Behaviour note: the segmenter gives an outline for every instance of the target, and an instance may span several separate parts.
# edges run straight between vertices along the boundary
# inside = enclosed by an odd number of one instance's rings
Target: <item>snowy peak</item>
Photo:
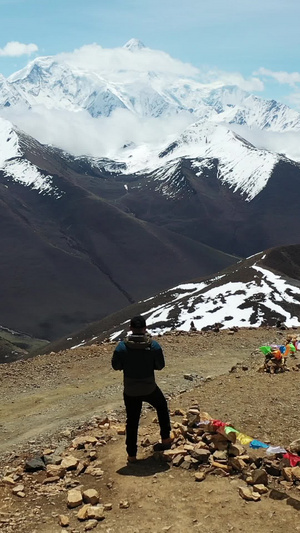
[[[280,152],[296,159],[277,142],[273,144],[266,141],[266,135],[285,132],[300,133],[300,113],[277,102],[264,100],[231,85],[218,86],[205,85],[192,76],[188,77],[175,69],[175,61],[167,54],[147,48],[137,39],[130,39],[122,49],[110,50],[108,55],[96,45],[92,50],[97,60],[83,62],[82,56],[90,51],[79,49],[79,60],[75,53],[54,57],[40,57],[29,63],[27,67],[7,78],[0,77],[0,108],[6,116],[18,116],[14,107],[19,105],[22,109],[22,114],[28,112],[28,120],[23,120],[21,128],[31,128],[30,133],[34,135],[30,120],[31,114],[36,112],[39,117],[47,116],[43,132],[43,120],[39,120],[39,140],[56,146],[77,156],[88,153],[96,158],[111,158],[127,168],[126,174],[135,173],[145,174],[155,171],[158,177],[163,179],[165,164],[168,179],[179,157],[194,160],[194,169],[197,176],[214,161],[218,160],[218,178],[250,201],[265,187],[280,156],[277,152],[279,146]],[[51,121],[56,120],[66,123],[63,113],[67,113],[71,134],[62,135]],[[292,150],[294,155],[298,149],[293,137]],[[87,146],[86,140],[90,135],[93,141]],[[104,130],[114,132],[105,138]],[[74,142],[71,138],[78,136],[78,141]],[[124,144],[133,148],[124,150]],[[106,117],[113,120],[105,124]],[[124,69],[122,61],[125,56]]]
[[[60,198],[62,194],[52,183],[52,177],[42,172],[34,165],[23,157],[23,152],[20,145],[19,136],[11,124],[7,121],[0,118],[0,144],[1,148],[0,155],[0,172],[3,171],[7,189],[10,182],[17,182],[26,187],[36,190],[40,194],[46,194]],[[29,140],[27,136],[24,137]]]
[[[139,147],[129,148],[123,155],[122,161],[127,167],[126,173],[152,171],[156,181],[160,183],[159,189],[163,194],[174,197],[176,193],[174,188],[170,189],[170,183],[177,183],[176,191],[180,194],[180,189],[178,180],[179,176],[180,160],[185,159],[190,160],[192,169],[196,177],[202,178],[217,163],[217,170],[218,178],[235,192],[239,192],[245,200],[250,201],[263,190],[272,174],[275,165],[280,159],[279,155],[255,147],[244,139],[228,129],[225,125],[199,121],[186,128],[180,136],[160,151],[154,152],[141,151]]]
[[[115,69],[109,65],[103,56],[99,56],[99,61],[88,65],[82,61],[77,64],[75,60],[68,61],[67,54],[63,59],[59,57],[40,57],[29,63],[27,67],[9,77],[6,81],[0,77],[0,110],[9,102],[11,106],[21,102],[33,110],[35,106],[76,111],[87,110],[93,117],[109,116],[116,110],[123,108],[136,116],[153,118],[175,116],[183,112],[190,115],[190,122],[199,120],[231,124],[275,131],[300,131],[300,114],[284,105],[273,101],[267,101],[254,96],[234,86],[223,86],[216,89],[176,72],[174,60],[162,52],[149,49],[138,39],[130,39],[122,49],[132,52],[147,51],[145,55],[138,56],[138,61],[133,64],[132,59],[122,64],[122,57],[116,56],[117,48],[111,57],[117,58]],[[106,95],[113,101],[107,106]],[[11,99],[7,94],[11,90]]]
[[[133,38],[131,39],[122,47],[133,52],[146,48],[144,44],[139,40],[135,38]]]

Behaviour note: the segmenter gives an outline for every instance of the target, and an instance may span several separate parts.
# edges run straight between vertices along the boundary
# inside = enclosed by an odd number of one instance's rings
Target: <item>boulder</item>
[[[46,473],[47,477],[54,477],[59,476],[57,477],[62,478],[65,476],[66,472],[66,468],[65,468],[61,465],[48,464],[46,468]]]
[[[26,460],[24,468],[26,472],[33,472],[41,470],[44,470],[46,467],[44,462],[42,458],[40,457],[36,457]]]
[[[69,508],[73,508],[77,507],[82,504],[82,495],[80,490],[76,489],[72,489],[68,491],[67,500],[67,504]]]
[[[90,508],[90,504],[85,504],[87,505],[83,505],[79,510],[77,514],[77,519],[81,521],[87,520],[88,518],[88,509]]]
[[[96,505],[98,502],[99,504],[99,494],[97,490],[93,489],[88,489],[83,492],[82,496],[84,503],[89,503],[92,505]]]
[[[89,506],[87,512],[88,519],[95,519],[98,521],[102,520],[105,518],[104,513],[104,506],[100,505],[101,506]]]
[[[253,471],[252,471],[249,477],[249,480],[247,477],[247,482],[252,485],[262,484],[266,486],[268,485],[268,477],[266,471],[263,469],[257,469]]]
[[[71,455],[69,456],[67,456],[62,459],[61,464],[60,466],[66,470],[76,470],[77,467],[79,463],[79,459]]]

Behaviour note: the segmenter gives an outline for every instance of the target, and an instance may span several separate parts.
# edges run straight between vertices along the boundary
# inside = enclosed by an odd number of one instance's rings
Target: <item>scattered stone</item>
[[[195,477],[195,481],[200,482],[204,480],[205,480],[206,474],[203,472],[196,472],[194,476]]]
[[[265,469],[267,473],[268,474],[274,477],[278,477],[281,476],[281,467],[273,462],[270,462],[266,463],[265,461]]]
[[[292,482],[293,480],[293,473],[292,475],[293,468],[291,467],[284,467],[282,470],[283,477],[289,482]]]
[[[80,490],[76,489],[72,489],[68,491],[67,500],[67,504],[69,508],[73,508],[78,506],[82,504],[82,495]]]
[[[66,472],[66,468],[61,465],[48,464],[46,468],[46,473],[47,477],[56,477],[62,478],[65,476]]]
[[[231,443],[228,451],[229,455],[234,456],[240,456],[245,454],[245,448],[241,445],[237,443]]]
[[[15,484],[15,483],[14,479],[10,476],[4,476],[2,479],[2,481],[4,484],[14,486]]]
[[[55,483],[59,482],[61,478],[57,476],[52,476],[54,477],[48,477],[43,480],[42,484],[45,485],[53,483]]]
[[[253,490],[258,493],[260,494],[264,494],[268,493],[269,489],[265,485],[261,484],[257,484],[253,486]]]
[[[90,466],[86,468],[85,473],[97,477],[102,477],[104,473],[104,472],[101,468],[90,465]]]
[[[102,507],[104,507],[104,511],[108,511],[112,510],[113,506],[112,503],[107,503]]]
[[[47,456],[53,454],[54,450],[52,449],[47,448],[43,450],[43,456]]]
[[[66,470],[76,470],[77,467],[79,463],[79,459],[76,458],[76,457],[69,455],[71,456],[67,456],[62,459],[61,464],[60,466]]]
[[[82,495],[83,500],[85,503],[89,503],[92,505],[97,505],[95,504],[99,503],[99,494],[97,490],[93,489],[88,489],[84,491]]]
[[[224,451],[220,451],[218,450],[214,452],[213,455],[214,460],[221,461],[227,461],[227,453],[224,449]]]
[[[253,492],[253,490],[248,487],[239,487],[239,495],[244,499],[247,501],[259,501],[261,498],[260,494],[257,492]]]
[[[211,462],[211,466],[213,466],[215,468],[220,469],[228,474],[230,473],[232,469],[231,469],[230,465],[224,464],[221,463],[213,460]]]
[[[90,504],[86,504],[81,507],[78,512],[77,515],[78,520],[83,521],[88,519],[88,509],[90,508]]]
[[[95,519],[99,521],[104,519],[105,518],[104,513],[104,506],[100,505],[101,506],[88,506],[87,513],[88,519]]]
[[[180,408],[176,408],[176,409],[172,411],[171,416],[185,416],[185,412],[181,409]]]
[[[72,446],[76,449],[84,448],[85,444],[92,444],[92,445],[96,444],[98,440],[96,437],[90,435],[87,435],[83,436],[79,436],[75,438],[72,442]]]
[[[24,485],[20,484],[17,485],[12,488],[12,494],[17,495],[19,494],[17,493],[24,492]]]
[[[175,456],[172,462],[173,466],[178,467],[181,465],[184,460],[184,456],[181,454]]]
[[[86,524],[84,529],[86,530],[84,531],[88,531],[94,529],[98,524],[97,520],[89,520]]]
[[[68,527],[70,523],[69,517],[66,515],[59,515],[58,520],[59,525],[62,527]]]
[[[51,454],[53,455],[43,455],[43,461],[44,461],[46,465],[52,464],[53,465],[59,465],[61,462],[62,458],[61,456],[56,454]]]
[[[126,500],[121,500],[119,503],[119,508],[121,509],[125,509],[129,508],[130,505],[128,501]]]
[[[24,468],[26,472],[33,472],[46,469],[45,468],[45,464],[41,457],[36,457],[26,460]]]
[[[91,461],[93,461],[97,459],[97,455],[98,456],[96,451],[91,451],[88,456]]]
[[[263,469],[257,469],[253,471],[247,480],[247,484],[248,483],[252,485],[262,484],[266,486],[268,485],[268,477],[266,471]]]

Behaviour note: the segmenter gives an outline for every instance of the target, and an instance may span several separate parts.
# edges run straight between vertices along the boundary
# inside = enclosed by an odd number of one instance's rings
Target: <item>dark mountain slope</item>
[[[53,175],[53,183],[62,193],[61,198],[43,194],[12,181],[2,173],[0,174],[1,208],[0,220],[3,230],[0,236],[1,255],[0,272],[2,282],[0,290],[1,303],[0,324],[38,337],[52,340],[142,298],[148,297],[160,290],[186,279],[218,270],[235,261],[235,258],[225,255],[182,236],[139,220],[101,199],[99,195],[92,194],[76,184],[71,168],[63,176]],[[59,163],[57,157],[53,165],[56,170]]]
[[[297,216],[297,199],[299,195],[300,166],[284,159],[276,165],[266,187],[250,202],[219,179],[219,164],[218,159],[202,160],[201,173],[197,176],[191,159],[182,159],[157,171],[143,175],[124,175],[122,165],[112,161],[73,157],[57,149],[43,145],[20,132],[19,141],[24,155],[20,158],[21,163],[28,160],[37,165],[43,175],[50,175],[52,191],[45,193],[17,183],[8,174],[0,173],[1,223],[0,243],[2,252],[0,274],[3,281],[0,292],[3,304],[0,311],[0,325],[51,340],[60,337],[127,306],[175,285],[200,276],[209,276],[236,262],[236,256],[245,257],[274,245],[297,243],[300,235],[300,220]]]
[[[224,327],[257,327],[261,325],[275,326],[278,321],[288,323],[289,327],[300,325],[300,244],[295,246],[279,247],[262,252],[222,271],[218,276],[211,278],[201,278],[160,293],[150,299],[128,307],[71,335],[68,340],[62,339],[46,347],[45,351],[57,351],[81,344],[88,344],[101,341],[114,334],[123,337],[128,330],[130,317],[136,314],[144,314],[147,318],[148,329],[156,334],[176,328],[185,330],[189,330],[192,319],[198,329],[211,329],[217,323]]]
[[[264,249],[279,245],[299,243],[300,227],[300,219],[297,215],[300,186],[300,166],[288,160],[282,160],[276,164],[264,189],[251,201],[246,201],[239,191],[235,191],[218,179],[218,160],[213,160],[208,168],[203,170],[201,176],[196,176],[191,160],[184,159],[179,162],[175,173],[164,180],[158,180],[155,173],[144,176],[138,176],[128,181],[128,194],[122,194],[116,201],[120,207],[133,213],[138,217],[166,227],[176,232],[225,252],[245,257]],[[162,193],[167,188],[168,193]]]

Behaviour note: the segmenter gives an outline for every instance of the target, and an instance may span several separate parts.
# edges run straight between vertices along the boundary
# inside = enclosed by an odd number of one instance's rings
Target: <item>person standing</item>
[[[141,411],[143,402],[147,402],[156,409],[160,428],[161,442],[154,445],[154,450],[159,451],[169,449],[172,443],[170,436],[171,427],[168,406],[165,396],[155,382],[155,376],[154,371],[163,369],[165,365],[164,355],[161,347],[146,331],[146,322],[144,317],[140,315],[130,319],[130,327],[132,334],[128,335],[124,341],[119,342],[114,351],[112,358],[112,365],[113,369],[123,371],[124,381],[124,400],[127,418],[126,421],[126,448],[128,456],[128,462],[136,462],[138,429]]]

